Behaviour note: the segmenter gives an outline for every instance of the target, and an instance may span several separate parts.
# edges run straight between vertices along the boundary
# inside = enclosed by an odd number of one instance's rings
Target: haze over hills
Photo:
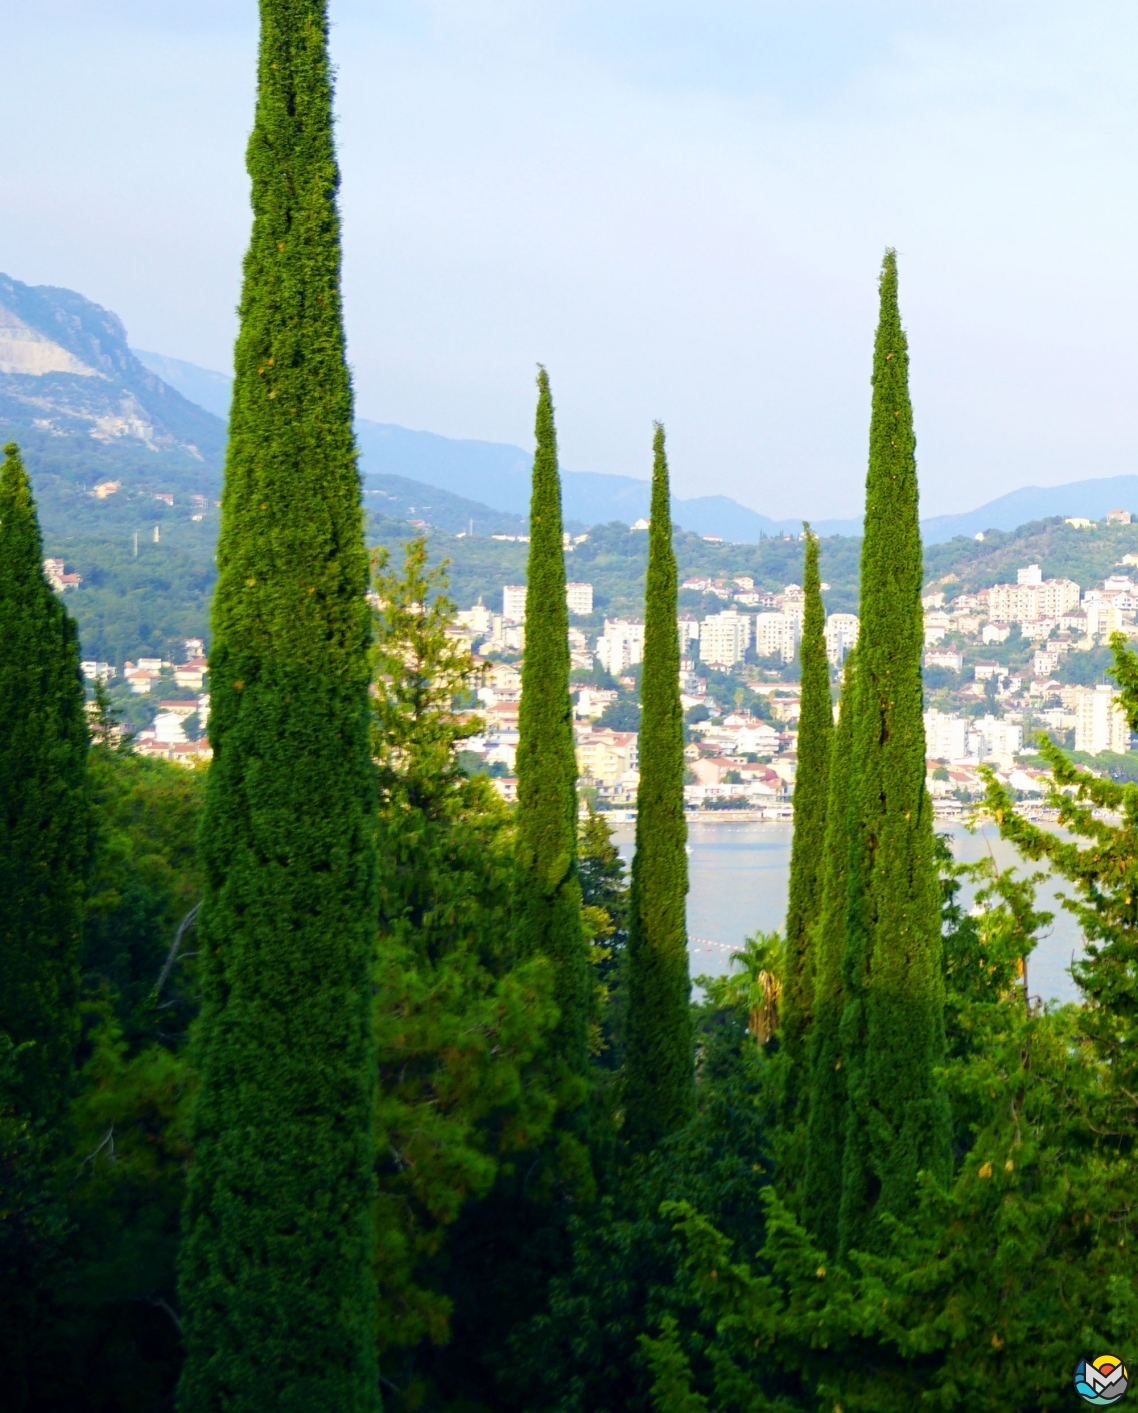
[[[131,350],[119,317],[70,290],[47,286],[32,287],[0,274],[0,427],[24,446],[46,522],[55,534],[105,530],[161,519],[166,509],[154,496],[171,492],[213,500],[219,493],[231,383],[229,375],[150,351]],[[369,514],[388,520],[422,520],[452,534],[473,527],[475,534],[520,533],[529,510],[531,453],[515,445],[444,437],[360,418],[356,427]],[[963,514],[933,517],[922,522],[929,545],[988,530],[1010,531],[1030,521],[1071,514],[1099,520],[1111,507],[1138,508],[1138,476],[1116,476],[1047,487],[1025,487]],[[637,477],[568,471],[563,472],[565,521],[582,527],[612,521],[630,524],[648,511],[650,483]],[[674,500],[675,522],[687,530],[740,544],[801,530],[801,520],[770,518],[723,495]],[[824,536],[859,534],[858,520],[816,520],[813,526]],[[103,479],[122,483],[112,499],[94,504],[89,489]]]
[[[478,506],[467,513],[481,533],[495,533],[480,521],[498,511],[515,522],[528,514],[531,455],[518,446],[452,437],[359,419],[356,428],[366,483],[424,510],[433,488]],[[1025,487],[965,513],[930,517],[921,522],[925,541],[931,545],[988,530],[1010,531],[1026,523],[1057,516],[1078,515],[1097,520],[1114,507],[1138,509],[1138,475],[1076,481],[1055,487]],[[633,477],[563,470],[563,503],[566,520],[588,525],[616,520],[629,524],[648,513],[650,482]],[[753,543],[766,536],[801,532],[800,519],[772,519],[724,495],[673,500],[673,513],[679,525],[698,534],[715,534],[736,543]],[[225,375],[157,354],[135,350],[138,359],[184,394],[222,417],[227,414],[231,379]],[[822,536],[860,534],[860,519],[812,521]]]

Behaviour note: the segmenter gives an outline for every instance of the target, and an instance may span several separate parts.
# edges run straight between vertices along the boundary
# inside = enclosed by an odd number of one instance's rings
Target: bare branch
[[[162,990],[179,955],[184,935],[195,922],[201,905],[200,901],[190,909],[180,922],[171,947],[154,988],[154,996],[155,1002]]]

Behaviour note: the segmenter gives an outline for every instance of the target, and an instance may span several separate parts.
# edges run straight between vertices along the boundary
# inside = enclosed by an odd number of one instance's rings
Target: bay
[[[731,954],[754,932],[781,930],[785,921],[792,828],[791,823],[717,823],[696,823],[689,827],[689,893],[687,913],[691,975],[725,975],[732,969]],[[1055,913],[1054,921],[1039,941],[1028,962],[1029,992],[1045,1000],[1077,1001],[1080,994],[1070,974],[1071,961],[1082,953],[1083,939],[1076,919],[1061,907],[1059,896],[1066,886],[1047,879],[1038,890],[1038,905]],[[1021,876],[1035,870],[1025,864],[991,826],[971,834],[962,825],[947,825],[937,831],[949,834],[956,858],[974,862],[990,850],[1001,870],[1016,865]],[[614,839],[627,862],[632,856],[635,824],[624,823],[614,826]]]

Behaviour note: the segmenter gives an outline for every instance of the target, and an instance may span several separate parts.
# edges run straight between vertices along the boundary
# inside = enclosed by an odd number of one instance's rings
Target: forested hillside
[[[67,599],[80,625],[85,653],[116,664],[144,652],[167,652],[184,636],[207,636],[218,512],[213,502],[197,511],[179,491],[171,508],[138,485],[100,502],[51,471],[39,471],[34,441],[29,460],[37,486],[44,486],[45,548],[83,576],[83,585]],[[428,505],[415,500],[414,482],[366,495],[368,542],[395,548],[422,532],[412,519],[428,520],[432,562],[449,561],[453,596],[463,608],[479,599],[500,610],[502,584],[525,582],[526,543],[491,539],[491,533],[521,534],[525,524],[510,516],[475,523],[475,534],[458,536],[477,512],[492,515],[486,508],[437,491]],[[1069,577],[1084,587],[1101,581],[1129,553],[1138,553],[1138,524],[1077,529],[1055,518],[1027,525],[1014,532],[990,532],[982,543],[966,537],[924,548],[925,581],[965,592],[1012,580],[1020,566],[1039,562],[1045,577]],[[597,617],[641,614],[648,535],[613,522],[593,528],[566,558],[568,579],[593,583]],[[802,579],[803,541],[779,537],[752,544],[712,543],[679,527],[675,539],[679,578],[751,576],[757,589],[774,591]],[[857,612],[860,539],[836,535],[820,542],[820,561],[827,612]],[[680,610],[714,609],[721,601],[689,591],[680,593]]]

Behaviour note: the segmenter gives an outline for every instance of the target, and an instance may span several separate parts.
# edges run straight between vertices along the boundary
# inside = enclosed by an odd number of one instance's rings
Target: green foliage
[[[676,564],[672,546],[668,476],[663,427],[656,424],[643,665],[641,688],[644,705],[639,742],[639,778],[635,854],[632,867],[626,1031],[625,1114],[624,1134],[634,1153],[648,1150],[689,1121],[695,1102],[685,908],[688,883],[683,787],[684,762],[683,715],[678,684],[679,648],[676,627]]]
[[[368,755],[368,643],[367,574],[340,303],[340,243],[326,8],[322,0],[262,0],[256,117],[248,149],[254,223],[244,271],[213,619],[210,737],[214,750],[201,840],[207,885],[199,924],[203,997],[189,1190],[179,1273],[187,1356],[178,1394],[181,1408],[363,1410],[378,1407],[374,1333],[373,1232],[375,1059],[370,974],[374,957],[374,775]]]
[[[571,1223],[572,1260],[551,1284],[547,1308],[516,1328],[511,1339],[511,1382],[517,1389],[517,1406],[562,1413],[648,1413],[659,1367],[639,1336],[672,1318],[697,1347],[708,1350],[716,1337],[684,1268],[682,1244],[661,1211],[662,1202],[686,1200],[707,1213],[745,1249],[753,1251],[762,1239],[762,1190],[768,1179],[762,1122],[770,1107],[761,1053],[749,1036],[747,1004],[736,999],[702,1005],[695,1013],[699,1056],[698,1108],[689,1123],[630,1165],[608,1195]]]
[[[852,837],[841,1041],[849,1105],[844,1155],[840,1247],[877,1247],[886,1241],[883,1218],[909,1211],[920,1171],[947,1179],[950,1130],[947,1104],[935,1073],[944,1053],[944,996],[931,804],[925,786],[925,746],[922,715],[921,659],[923,650],[922,571],[914,436],[908,386],[908,352],[898,309],[896,255],[888,251],[881,276],[881,314],[875,343],[870,448],[862,561],[860,629],[852,752],[856,770],[850,793]]]
[[[32,1404],[42,1363],[45,1330],[52,1315],[48,1281],[58,1271],[68,1221],[52,1159],[58,1144],[55,1134],[28,1116],[23,1063],[32,1042],[16,1047],[8,1035],[0,1032],[0,1277],[0,1367],[4,1374],[5,1406],[20,1413]]]
[[[516,767],[518,780],[516,942],[520,955],[545,955],[552,965],[559,1020],[551,1043],[564,1069],[566,1104],[583,1100],[588,1051],[589,981],[587,955],[581,924],[581,897],[576,858],[576,764],[572,725],[560,490],[553,408],[547,372],[540,370],[526,605],[526,639]]]
[[[802,693],[797,745],[798,764],[794,800],[794,830],[791,855],[786,926],[786,952],[781,1005],[783,1042],[790,1062],[790,1080],[795,1094],[804,1095],[801,1068],[806,1060],[807,1035],[812,1018],[815,962],[812,935],[821,917],[826,856],[825,851],[830,746],[833,733],[833,719],[825,638],[825,610],[821,599],[817,538],[807,527],[804,582],[805,604],[800,652]]]
[[[196,991],[176,956],[163,979],[166,960],[179,928],[200,900],[204,881],[197,855],[197,835],[205,798],[206,773],[96,745],[88,758],[93,817],[82,961],[84,988],[88,994],[109,996],[118,1025],[131,1046],[154,1036],[156,1027],[166,1035],[182,1037],[196,1006]]]
[[[605,707],[598,721],[598,726],[621,732],[637,732],[641,730],[642,709],[635,701],[625,698],[608,703]]]
[[[594,977],[596,982],[590,1050],[605,1070],[621,1070],[624,1064],[628,977],[628,946],[630,890],[624,862],[612,838],[612,830],[605,817],[590,807],[579,832],[578,861],[585,925],[592,932]]]
[[[475,670],[472,658],[446,633],[453,617],[443,570],[427,571],[425,542],[408,544],[402,574],[389,569],[381,552],[376,586],[382,608],[377,614],[373,750],[380,766],[380,924],[377,1027],[380,1051],[380,1099],[377,1113],[379,1349],[389,1386],[399,1389],[395,1407],[415,1408],[430,1394],[434,1377],[424,1344],[447,1344],[454,1301],[447,1290],[448,1232],[466,1205],[488,1195],[503,1165],[509,1170],[547,1135],[556,1108],[534,1061],[554,1021],[549,963],[540,955],[514,963],[507,946],[513,873],[510,816],[485,776],[468,777],[458,764],[456,747],[481,728],[477,719],[459,719],[451,706]]]
[[[847,933],[848,887],[851,844],[850,794],[853,771],[853,740],[856,694],[856,648],[846,658],[839,721],[830,753],[821,912],[812,939],[815,957],[814,970],[813,1023],[809,1037],[810,1082],[801,1210],[815,1238],[829,1251],[837,1251],[840,1201],[847,1106],[846,1076],[842,1065],[841,1025],[846,1003],[843,975]]]
[[[42,545],[34,499],[16,444],[6,445],[0,476],[0,897],[0,1030],[14,1042],[17,1073],[12,1099],[31,1119],[57,1120],[67,1100],[78,1027],[78,969],[88,817],[85,770],[88,741],[76,627],[44,577]]]

